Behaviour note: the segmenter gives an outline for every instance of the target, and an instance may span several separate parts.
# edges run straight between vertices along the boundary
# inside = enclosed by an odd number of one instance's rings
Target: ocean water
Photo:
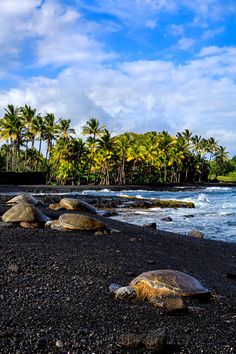
[[[114,196],[133,196],[138,198],[153,199],[158,198],[167,200],[174,199],[176,200],[191,201],[195,203],[195,209],[184,209],[186,208],[172,209],[151,208],[149,209],[126,209],[120,208],[118,216],[112,217],[115,219],[138,225],[143,225],[146,223],[155,222],[158,229],[182,234],[186,234],[190,231],[194,229],[198,230],[204,233],[205,238],[216,240],[222,240],[228,242],[236,242],[236,187],[210,187],[203,189],[189,191],[183,188],[176,188],[176,191],[155,191],[139,190],[113,191],[106,189],[100,191],[88,190],[84,191],[80,194],[87,195]],[[172,218],[173,222],[165,222],[162,219],[168,216]],[[194,217],[187,217],[192,214]]]

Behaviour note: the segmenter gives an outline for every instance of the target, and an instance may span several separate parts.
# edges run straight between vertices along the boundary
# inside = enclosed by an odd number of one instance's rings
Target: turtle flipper
[[[121,287],[120,285],[116,284],[111,284],[109,287],[110,292],[111,292],[116,299],[131,299],[136,297],[136,292],[134,288],[130,286],[125,286]]]

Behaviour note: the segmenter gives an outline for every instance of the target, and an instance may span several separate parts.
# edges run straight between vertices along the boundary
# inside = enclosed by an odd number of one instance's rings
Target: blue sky
[[[115,133],[130,131],[142,132],[150,130],[167,130],[174,135],[178,130],[191,129],[193,133],[207,137],[214,136],[221,144],[226,145],[231,154],[236,153],[236,37],[236,2],[231,0],[45,0],[5,0],[0,2],[0,43],[1,47],[0,70],[0,114],[7,104],[23,105],[28,103],[43,113],[54,112],[58,117],[69,118],[78,132],[83,124],[92,117],[96,117],[111,130]]]

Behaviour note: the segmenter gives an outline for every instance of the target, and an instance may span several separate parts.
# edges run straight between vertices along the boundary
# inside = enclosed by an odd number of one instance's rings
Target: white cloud
[[[202,38],[204,40],[208,40],[224,32],[225,28],[224,27],[220,27],[215,29],[209,30],[207,30],[203,33]]]
[[[187,50],[191,48],[195,44],[195,40],[191,38],[189,38],[183,37],[179,39],[177,43],[177,48],[181,50]]]
[[[77,9],[65,5],[59,0],[20,0],[5,0],[0,2],[0,20],[1,24],[0,35],[1,54],[0,65],[0,71],[7,76],[7,68],[10,76],[13,68],[22,66],[23,62],[21,55],[27,56],[28,60],[26,65],[44,66],[42,65],[64,66],[76,62],[83,62],[87,64],[88,61],[97,62],[114,58],[115,54],[106,50],[104,44],[95,39],[92,33],[95,33],[93,24],[85,20]]]
[[[220,54],[222,53],[224,49],[216,46],[208,46],[210,47],[205,47],[201,49],[200,53],[197,55],[200,57],[215,55]],[[226,47],[225,49],[226,53],[228,49]]]
[[[128,1],[120,0],[107,0],[93,1],[89,3],[86,0],[78,2],[91,11],[102,13],[107,13],[113,16],[127,26],[136,27],[142,26],[145,27],[148,21],[155,21],[158,14],[162,12],[170,12],[175,11],[177,7],[176,0],[126,0]]]
[[[169,61],[140,61],[123,63],[116,68],[110,69],[100,64],[92,64],[88,67],[76,67],[64,70],[56,79],[52,80],[40,77],[27,82],[22,82],[21,87],[4,93],[0,97],[4,107],[9,103],[20,105],[27,103],[37,108],[44,113],[48,111],[54,112],[58,116],[72,119],[73,125],[78,128],[88,119],[94,116],[116,133],[127,131],[143,132],[149,130],[168,130],[173,134],[188,127],[193,133],[208,137],[213,136],[229,149],[235,152],[236,140],[236,132],[234,128],[236,119],[236,48],[206,48],[201,51],[201,56],[182,65]]]
[[[90,29],[78,11],[68,6],[63,6],[57,1],[47,0],[42,6],[39,11],[34,14],[30,24],[30,30],[36,35],[42,37],[37,41],[36,52],[37,60],[39,65],[45,65],[50,64],[55,66],[60,65],[70,64],[74,62],[85,62],[89,61],[96,62],[113,58],[115,55],[105,51],[102,44],[93,38],[87,31]]]
[[[0,35],[1,56],[3,60],[5,55],[12,56],[19,54],[19,43],[26,34],[22,32],[24,32],[25,28],[24,24],[27,23],[32,13],[36,7],[40,5],[41,0],[21,0],[21,3],[17,0],[5,0],[0,2],[0,24],[1,22]]]
[[[101,45],[96,41],[90,38],[86,35],[81,34],[77,33],[78,34],[66,34],[68,35],[62,34],[58,38],[52,37],[46,38],[38,43],[37,56],[38,64],[41,65],[51,64],[55,66],[81,62],[86,63],[87,61],[94,62],[99,62],[104,60],[113,58],[115,55],[107,53],[103,50]]]

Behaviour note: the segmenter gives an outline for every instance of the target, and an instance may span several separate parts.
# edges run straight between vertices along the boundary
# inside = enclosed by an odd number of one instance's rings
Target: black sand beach
[[[82,353],[86,354],[133,353],[147,353],[152,351],[144,349],[123,349],[119,344],[119,336],[129,333],[147,334],[165,330],[168,340],[168,347],[165,352],[174,353],[217,353],[221,354],[236,353],[236,280],[226,274],[236,274],[236,244],[197,239],[136,226],[97,216],[105,221],[108,226],[122,232],[108,235],[95,236],[94,232],[80,231],[63,232],[47,229],[0,228],[0,353]],[[173,269],[185,272],[195,277],[216,295],[211,301],[206,303],[192,302],[189,313],[175,315],[165,314],[159,309],[153,307],[146,303],[133,300],[115,301],[108,290],[110,283],[128,284],[132,278],[145,271],[154,269]],[[58,213],[42,208],[48,215],[55,218]],[[6,208],[1,206],[1,215]],[[2,206],[4,198],[0,198]]]

